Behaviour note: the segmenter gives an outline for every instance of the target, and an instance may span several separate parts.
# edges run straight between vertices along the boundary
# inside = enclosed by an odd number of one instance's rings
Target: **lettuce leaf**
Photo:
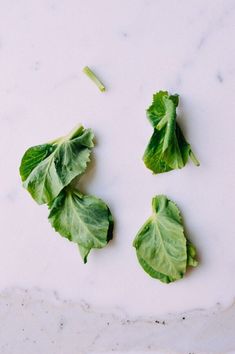
[[[92,131],[89,129],[85,129],[80,125],[74,129],[71,133],[64,137],[59,138],[49,143],[32,147],[26,151],[22,159],[20,167],[20,173],[23,185],[29,192],[38,204],[51,203],[55,197],[57,197],[61,190],[71,182],[76,177],[84,173],[84,172],[90,159],[91,148],[94,146],[93,141],[94,136]]]
[[[84,195],[75,189],[69,186],[68,188],[63,189],[59,195],[55,199],[50,207],[49,220],[54,229],[69,240],[78,244],[79,250],[85,264],[87,262],[87,258],[89,253],[92,248],[104,248],[112,237],[113,225],[113,219],[110,211],[106,204],[102,200],[90,195]]]
[[[147,111],[147,116],[154,129],[152,136],[144,153],[143,160],[147,168],[153,171],[153,173],[161,173],[170,171],[174,169],[180,169],[185,166],[190,156],[195,165],[199,166],[199,163],[192,151],[190,144],[186,140],[176,120],[176,111],[179,101],[179,95],[170,95],[165,91],[160,91],[154,95],[152,104]]]
[[[165,283],[169,283],[177,280],[183,277],[188,266],[196,266],[197,264],[195,247],[185,238],[180,212],[177,206],[165,196],[162,195],[152,198],[152,207],[153,211],[152,215],[145,223],[139,231],[132,245],[136,248],[137,257],[142,268],[152,277],[160,280]]]

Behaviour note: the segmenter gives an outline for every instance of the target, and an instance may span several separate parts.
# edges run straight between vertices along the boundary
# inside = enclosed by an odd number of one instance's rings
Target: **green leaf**
[[[153,173],[161,173],[184,167],[190,156],[195,165],[199,165],[199,163],[192,151],[190,144],[186,141],[180,128],[176,121],[176,110],[179,100],[179,95],[170,95],[165,91],[160,91],[154,95],[152,104],[147,111],[147,116],[154,129],[153,134],[143,156],[143,160],[147,168],[153,171]]]
[[[81,255],[86,264],[88,254],[92,248],[104,248],[112,237],[113,225],[113,219],[110,211],[106,204],[100,199],[93,196],[83,195],[75,189],[69,188],[65,188],[55,199],[50,208],[49,220],[54,229],[69,240],[78,244]]]
[[[171,201],[164,196],[160,195],[153,198],[152,203],[153,214],[145,223],[138,233],[132,245],[136,248],[137,257],[141,266],[151,277],[156,278],[165,283],[169,283],[182,278],[186,271],[187,265],[192,265],[196,266],[196,251],[194,246],[188,242],[185,236],[180,213],[178,207]]]
[[[38,204],[50,204],[59,193],[66,186],[76,177],[82,174],[85,170],[90,159],[91,148],[94,146],[93,141],[93,132],[89,129],[85,129],[81,126],[74,129],[71,133],[64,137],[59,138],[47,144],[40,145],[29,148],[25,153],[22,159],[20,167],[20,174],[23,182],[23,186],[27,189]]]

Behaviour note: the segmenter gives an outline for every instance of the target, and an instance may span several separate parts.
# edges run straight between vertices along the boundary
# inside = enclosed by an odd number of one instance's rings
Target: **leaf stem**
[[[168,117],[165,113],[165,115],[160,121],[157,125],[156,127],[159,131],[160,130],[167,124]]]
[[[95,74],[95,73],[87,66],[83,68],[83,72],[94,82],[101,92],[104,92],[106,89],[104,85],[101,81]]]
[[[196,166],[200,166],[200,163],[196,157],[192,150],[190,150],[189,155],[192,161]]]
[[[58,144],[64,141],[69,140],[75,137],[80,135],[83,132],[84,128],[81,124],[77,124],[76,127],[65,136],[62,136],[57,138],[53,140],[48,142],[48,144],[54,145],[52,144]]]
[[[80,135],[83,132],[84,128],[80,123],[76,125],[70,132],[66,137],[68,140]]]

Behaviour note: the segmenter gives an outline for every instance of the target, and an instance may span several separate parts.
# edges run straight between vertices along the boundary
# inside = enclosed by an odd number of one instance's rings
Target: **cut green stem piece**
[[[48,142],[48,144],[56,144],[64,142],[67,140],[70,140],[80,135],[81,135],[84,130],[84,128],[79,122],[76,127],[71,130],[67,135],[63,136],[61,136],[55,139]]]
[[[106,90],[104,85],[101,81],[88,66],[87,66],[83,68],[83,72],[94,82],[101,92],[104,92]]]
[[[196,166],[200,166],[200,163],[194,154],[192,150],[190,150],[189,155],[192,161]]]

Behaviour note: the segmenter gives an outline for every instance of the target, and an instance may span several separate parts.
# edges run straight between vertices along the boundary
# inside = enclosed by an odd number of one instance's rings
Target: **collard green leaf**
[[[84,173],[85,170],[90,159],[91,148],[94,146],[93,141],[93,132],[89,129],[85,129],[81,126],[79,126],[68,135],[55,140],[50,143],[36,146],[29,148],[25,153],[22,159],[20,169],[20,174],[23,182],[23,186],[27,189],[38,204],[50,204],[59,193],[66,186],[76,177]]]
[[[106,204],[100,199],[93,196],[83,195],[76,190],[71,188],[65,188],[55,199],[52,204],[50,209],[49,220],[57,232],[71,241],[77,243],[82,257],[86,264],[88,254],[92,248],[104,248],[108,242],[112,238],[113,224],[113,219],[110,211]]]
[[[148,108],[147,113],[148,118],[154,129],[153,134],[143,156],[143,160],[147,168],[153,171],[153,173],[161,173],[184,167],[190,157],[195,164],[200,165],[192,151],[190,144],[186,141],[180,128],[176,121],[176,110],[179,100],[179,95],[170,95],[165,91],[160,91],[153,96],[153,104]]]
[[[169,283],[182,278],[186,271],[188,265],[197,266],[195,246],[188,242],[185,236],[182,221],[178,207],[171,201],[164,196],[160,195],[153,198],[152,203],[153,214],[145,223],[138,233],[132,245],[136,248],[137,257],[141,266],[151,277],[156,278],[165,283]]]

